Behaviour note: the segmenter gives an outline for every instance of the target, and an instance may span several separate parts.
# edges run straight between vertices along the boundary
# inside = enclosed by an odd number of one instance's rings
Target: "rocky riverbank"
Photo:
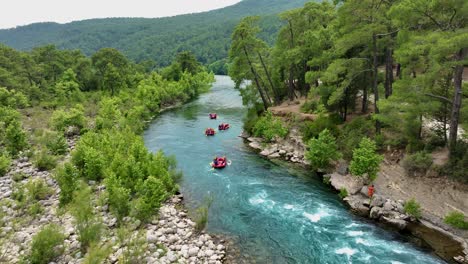
[[[437,255],[449,262],[460,263],[468,263],[468,243],[466,239],[455,234],[451,228],[444,224],[442,220],[424,216],[418,220],[405,213],[403,199],[393,200],[380,194],[378,190],[371,200],[368,196],[367,187],[364,181],[358,178],[354,177],[348,173],[348,164],[344,161],[338,162],[334,173],[324,175],[324,182],[329,183],[332,188],[339,192],[345,188],[348,195],[343,200],[355,214],[374,220],[388,228],[396,230],[404,234],[410,234],[414,243],[424,247],[428,247],[434,250]],[[306,166],[310,164],[305,158],[306,147],[297,128],[292,128],[288,136],[283,139],[277,139],[272,142],[266,142],[260,138],[250,137],[245,134],[241,135],[250,147],[257,151],[260,155],[270,159],[279,159]]]
[[[31,249],[32,238],[43,227],[50,224],[58,225],[65,236],[64,244],[59,250],[64,253],[54,263],[83,263],[84,257],[80,250],[80,244],[72,216],[58,207],[58,197],[60,190],[51,173],[37,169],[27,157],[22,157],[14,160],[9,172],[4,176],[0,178],[0,196],[1,200],[0,215],[0,263],[18,263],[27,257]],[[99,206],[95,208],[105,228],[101,241],[110,248],[108,256],[104,263],[120,263],[123,257],[137,259],[139,263],[223,263],[226,256],[226,246],[229,242],[215,236],[196,231],[195,224],[189,217],[183,205],[183,196],[179,194],[174,196],[161,207],[157,216],[148,224],[143,224],[138,220],[126,217],[121,227],[117,227],[117,220],[109,211],[107,205]],[[52,191],[38,201],[41,209],[32,214],[30,210],[22,208],[18,200],[18,188],[32,181],[42,181]],[[68,153],[73,150],[78,138],[72,137],[67,139],[69,147]],[[97,193],[104,190],[105,186],[90,182],[90,186]]]

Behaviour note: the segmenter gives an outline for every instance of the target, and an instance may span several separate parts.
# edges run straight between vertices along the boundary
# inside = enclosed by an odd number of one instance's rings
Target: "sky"
[[[25,25],[37,22],[53,22],[64,23],[79,20],[94,18],[119,17],[147,17],[149,18],[171,16],[182,14],[200,12],[225,7],[241,1],[239,0],[2,0],[0,11],[0,28],[11,28],[17,26]]]

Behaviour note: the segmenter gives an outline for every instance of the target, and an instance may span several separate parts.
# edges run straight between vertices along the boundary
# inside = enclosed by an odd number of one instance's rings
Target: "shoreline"
[[[367,195],[367,187],[363,181],[355,177],[351,176],[348,172],[348,166],[346,162],[339,161],[333,173],[329,174],[323,174],[324,184],[328,184],[334,191],[338,192],[345,187],[349,195],[342,200],[354,214],[374,221],[374,223],[398,232],[409,237],[412,243],[420,247],[429,249],[436,255],[449,263],[468,263],[468,241],[454,232],[450,230],[451,228],[444,224],[442,219],[438,219],[435,217],[423,217],[418,220],[404,213],[404,201],[400,199],[396,201],[382,195],[377,191],[371,200]],[[283,139],[278,139],[270,143],[266,143],[263,139],[259,138],[251,137],[243,132],[240,136],[246,144],[261,156],[271,160],[282,160],[303,167],[308,168],[310,164],[304,157],[306,149],[301,137],[297,128],[292,128],[289,134]]]

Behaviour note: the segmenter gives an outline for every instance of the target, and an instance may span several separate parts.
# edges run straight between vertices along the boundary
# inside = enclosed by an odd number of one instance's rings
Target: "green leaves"
[[[260,117],[253,128],[253,132],[254,136],[258,137],[262,137],[268,141],[272,141],[276,136],[283,138],[288,134],[288,129],[283,124],[280,118],[274,117],[270,111],[266,111],[264,116]]]
[[[340,158],[340,154],[337,149],[336,140],[327,128],[319,134],[318,138],[314,138],[309,141],[308,146],[309,149],[306,153],[306,158],[311,162],[311,166],[316,170],[323,170],[329,167],[331,162]]]
[[[363,176],[367,173],[368,178],[372,181],[376,179],[380,164],[383,159],[383,157],[375,152],[377,148],[374,141],[368,138],[363,138],[358,147],[353,152],[353,156],[352,160],[350,164],[350,172],[354,175],[359,176]]]

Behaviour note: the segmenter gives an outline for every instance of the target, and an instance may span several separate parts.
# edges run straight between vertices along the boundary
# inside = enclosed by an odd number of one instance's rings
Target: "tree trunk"
[[[289,75],[288,88],[288,92],[289,100],[293,101],[295,96],[294,89],[294,82],[293,69],[292,64],[289,70]]]
[[[247,59],[252,75],[253,74],[255,82],[263,103],[265,111],[268,109],[268,103],[263,92],[259,82],[257,74],[254,68],[247,51],[245,47],[243,49]]]
[[[373,50],[372,54],[373,58],[373,82],[374,102],[375,114],[379,114],[378,103],[379,99],[378,84],[378,70],[377,66],[378,62],[377,51],[377,38],[376,34],[373,34]],[[380,134],[381,130],[381,125],[380,123],[377,119],[375,125],[376,130],[376,134]]]
[[[464,67],[462,63],[461,63],[455,67],[454,78],[454,89],[455,87],[452,109],[450,124],[449,139],[449,147],[451,154],[453,154],[457,143],[458,128],[460,115],[460,111],[462,102],[462,79],[463,71]],[[468,48],[463,48],[456,54],[456,60],[459,61],[463,60],[467,56]]]
[[[392,95],[393,73],[393,50],[390,48],[389,47],[386,51],[386,69],[385,88],[385,98],[387,98]]]
[[[399,77],[397,78],[402,79],[401,72],[401,64],[399,63],[397,63],[396,72],[396,77]]]
[[[261,62],[263,68],[267,77],[268,81],[270,85],[275,98],[275,104],[279,104],[281,99],[279,94],[277,90],[272,81],[271,76],[267,68],[262,56],[260,52],[258,52],[258,55]]]

